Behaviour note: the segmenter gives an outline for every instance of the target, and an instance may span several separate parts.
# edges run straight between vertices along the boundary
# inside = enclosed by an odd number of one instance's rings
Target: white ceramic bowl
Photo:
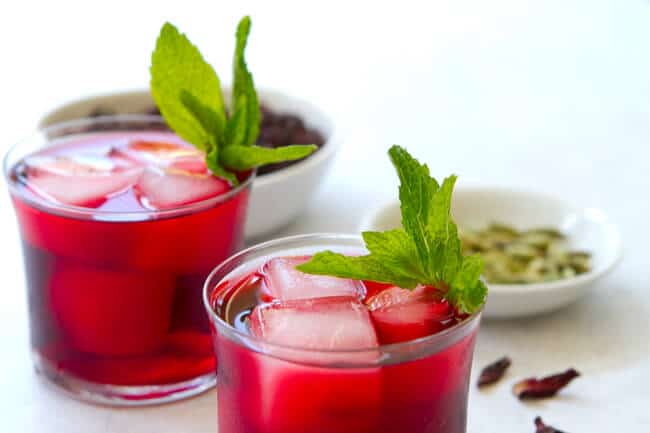
[[[544,226],[559,228],[566,235],[570,248],[591,252],[592,256],[592,269],[587,273],[565,280],[532,284],[489,284],[489,294],[484,313],[486,318],[513,318],[534,315],[554,311],[577,300],[586,294],[595,281],[613,269],[622,257],[622,245],[619,231],[600,210],[588,208],[584,209],[573,206],[565,202],[542,194],[499,188],[487,188],[465,189],[459,188],[453,193],[452,214],[459,227],[480,228],[492,222],[503,222],[520,229]],[[401,216],[398,202],[394,201],[371,211],[362,223],[361,230],[386,230],[400,226]]]
[[[324,178],[339,144],[331,119],[310,103],[276,91],[260,90],[259,96],[262,103],[274,111],[295,114],[302,118],[309,127],[316,129],[325,136],[325,144],[311,156],[288,167],[271,173],[259,176],[254,180],[245,230],[246,238],[259,238],[287,225],[303,211],[317,191]],[[154,102],[148,90],[135,90],[88,97],[62,105],[45,115],[39,122],[39,127],[44,127],[55,123],[87,117],[99,107],[109,110],[115,114],[125,114],[142,113],[154,107]],[[230,95],[225,91],[226,99]]]

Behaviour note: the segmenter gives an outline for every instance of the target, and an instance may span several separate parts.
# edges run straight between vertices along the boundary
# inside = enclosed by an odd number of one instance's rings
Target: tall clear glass
[[[453,327],[439,333],[408,342],[356,350],[314,350],[268,343],[231,326],[223,317],[223,300],[228,291],[237,290],[237,282],[257,269],[272,257],[312,254],[317,251],[328,249],[348,254],[365,253],[360,237],[341,235],[306,235],[285,238],[257,245],[239,253],[219,265],[209,276],[204,289],[204,304],[211,322],[218,365],[218,429],[220,433],[397,433],[461,433],[466,431],[468,388],[475,338],[480,322],[480,313],[475,314]]]
[[[115,116],[59,124],[37,132],[11,149],[4,160],[4,171],[14,206],[21,235],[27,284],[33,357],[36,370],[51,383],[79,398],[106,404],[136,405],[171,401],[197,393],[215,384],[215,367],[208,321],[201,307],[201,292],[205,279],[215,264],[225,259],[241,248],[252,173],[237,187],[225,193],[187,205],[161,210],[105,211],[61,204],[30,194],[18,178],[14,169],[25,157],[68,140],[109,131],[127,134],[166,129],[163,120],[157,116]]]

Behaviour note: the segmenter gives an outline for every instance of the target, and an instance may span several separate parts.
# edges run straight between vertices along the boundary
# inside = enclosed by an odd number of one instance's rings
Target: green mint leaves
[[[259,103],[252,76],[247,67],[244,54],[251,25],[250,17],[244,17],[239,23],[236,34],[236,45],[233,63],[233,83],[229,116],[225,106],[220,80],[214,69],[205,61],[197,47],[192,44],[186,36],[170,23],[166,23],[162,28],[153,53],[150,70],[151,78],[150,86],[153,97],[167,123],[181,138],[206,152],[206,163],[213,174],[226,178],[233,184],[237,184],[236,172],[250,169],[267,164],[303,158],[317,149],[312,145],[294,145],[270,149],[254,145],[259,134],[261,117]]]
[[[274,149],[255,146],[229,145],[222,150],[221,159],[227,167],[236,170],[244,170],[253,166],[258,166],[271,163],[283,162],[283,161],[299,159],[309,155],[313,150],[312,146],[298,145],[292,145],[275,148]]]
[[[252,146],[255,142],[259,133],[259,128],[261,119],[258,99],[255,90],[252,76],[247,67],[244,56],[247,40],[250,32],[251,22],[249,17],[244,17],[240,22],[236,32],[236,47],[233,62],[233,118],[235,121],[231,123],[231,139],[227,141],[227,145],[233,145]]]
[[[222,129],[226,122],[226,118],[220,80],[212,67],[205,61],[197,48],[170,23],[166,23],[162,28],[152,55],[150,88],[154,99],[169,126],[183,139],[203,150],[208,150],[217,138],[206,129],[194,113],[187,109],[187,105],[193,105],[196,110],[200,107],[206,111],[210,111],[212,116],[220,120]]]
[[[462,257],[461,244],[456,226],[450,215],[451,199],[456,177],[451,175],[440,184],[432,177],[426,164],[421,164],[404,149],[394,145],[389,151],[390,158],[397,171],[400,181],[399,193],[403,228],[380,232],[364,232],[362,236],[369,254],[364,256],[346,256],[328,251],[318,253],[307,263],[297,266],[299,270],[307,273],[365,280],[394,284],[401,287],[412,289],[419,284],[435,286],[445,293],[447,300],[461,312],[472,314],[481,307],[487,295],[487,289],[480,277],[483,267],[483,260],[477,255]]]

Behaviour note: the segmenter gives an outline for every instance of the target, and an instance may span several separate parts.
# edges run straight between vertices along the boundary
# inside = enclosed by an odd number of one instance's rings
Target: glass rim
[[[46,148],[50,141],[46,134],[60,132],[70,128],[78,128],[86,126],[119,122],[136,125],[140,123],[158,123],[162,126],[166,124],[162,116],[147,114],[119,114],[83,118],[56,123],[46,127],[37,129],[28,136],[13,144],[6,152],[2,161],[3,175],[11,194],[15,195],[28,204],[42,210],[66,216],[73,216],[95,217],[103,215],[121,217],[114,222],[129,222],[131,216],[135,220],[141,220],[143,216],[155,216],[156,218],[172,216],[178,216],[225,202],[229,200],[251,185],[256,176],[256,169],[251,170],[246,179],[226,193],[191,203],[160,210],[146,209],[123,211],[108,211],[56,202],[35,196],[30,198],[9,175],[14,165],[10,165],[10,157],[21,148],[42,138],[46,145],[38,149]],[[89,131],[86,133],[95,133],[99,134],[113,131],[106,130],[97,132]],[[55,138],[62,138],[67,135],[63,135]]]
[[[379,350],[390,351],[399,351],[407,348],[430,344],[460,332],[474,325],[480,319],[484,306],[461,322],[440,332],[404,342],[379,345],[374,347],[347,349],[315,349],[270,342],[237,329],[219,316],[213,309],[210,303],[210,297],[216,285],[235,269],[231,270],[218,281],[212,284],[212,279],[224,268],[241,257],[260,249],[279,246],[292,241],[304,241],[329,239],[333,240],[358,241],[363,245],[361,236],[352,234],[328,233],[313,233],[307,234],[287,236],[256,244],[246,248],[231,256],[213,269],[206,279],[203,289],[203,304],[210,319],[220,327],[227,330],[231,334],[248,341],[258,344],[262,347],[287,351],[298,351],[303,353],[331,355],[335,354],[348,354],[355,355],[375,352]]]

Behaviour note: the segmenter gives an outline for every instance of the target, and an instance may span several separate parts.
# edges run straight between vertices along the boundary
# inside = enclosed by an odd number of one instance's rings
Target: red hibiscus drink
[[[200,295],[203,282],[215,263],[225,259],[241,247],[251,176],[243,176],[238,187],[208,173],[203,154],[170,132],[164,132],[162,119],[148,116],[87,120],[50,128],[14,148],[5,159],[5,170],[20,228],[27,277],[32,349],[37,370],[51,381],[80,397],[100,402],[133,404],[173,400],[202,390],[214,383],[214,362],[208,323],[201,309]],[[111,127],[119,131],[96,131]]]
[[[218,364],[218,416],[220,433],[460,433],[465,431],[469,377],[475,337],[480,322],[480,309],[472,314],[461,313],[442,296],[436,287],[422,285],[410,291],[390,284],[303,273],[294,268],[325,248],[351,256],[367,253],[359,237],[332,235],[308,235],[281,239],[256,246],[233,256],[214,270],[205,284],[204,301],[211,321]]]

